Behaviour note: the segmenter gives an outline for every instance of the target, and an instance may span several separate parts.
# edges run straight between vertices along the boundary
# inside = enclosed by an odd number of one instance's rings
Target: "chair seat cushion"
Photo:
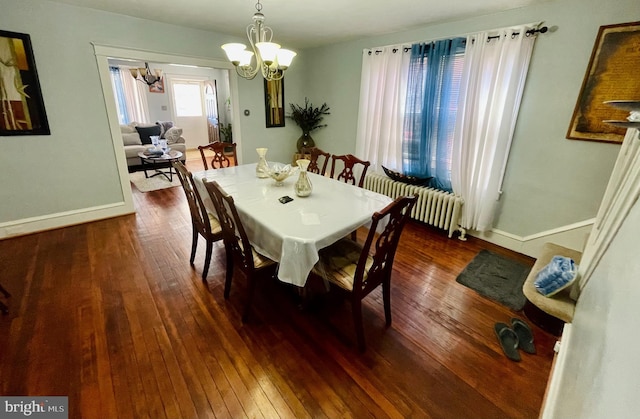
[[[319,253],[319,260],[313,268],[313,273],[320,276],[344,289],[348,291],[352,291],[357,264],[363,249],[360,244],[347,238],[344,238],[339,241],[323,249]],[[366,263],[366,272],[370,268],[373,263],[373,259],[369,256]],[[363,281],[366,281],[367,275],[365,271]]]
[[[252,248],[253,260],[254,265],[255,269],[261,269],[272,265],[276,263],[275,262],[269,258],[265,256],[264,256],[257,252]]]
[[[211,228],[211,230],[212,234],[216,234],[221,233],[222,229],[222,228],[216,216],[208,212],[207,213]]]

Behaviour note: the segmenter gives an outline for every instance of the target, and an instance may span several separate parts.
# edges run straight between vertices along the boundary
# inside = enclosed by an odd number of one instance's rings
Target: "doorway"
[[[114,153],[120,179],[124,206],[126,212],[135,212],[129,178],[122,136],[120,132],[120,126],[117,109],[109,72],[109,60],[114,58],[132,61],[137,61],[172,64],[188,67],[203,67],[226,72],[229,80],[228,95],[222,98],[228,105],[227,110],[231,120],[237,121],[241,119],[238,104],[239,99],[237,77],[232,64],[228,62],[195,57],[190,57],[145,51],[94,44],[94,48],[109,124],[111,130]],[[241,157],[242,140],[239,124],[233,124],[233,137],[238,146],[238,153]],[[157,120],[168,120],[169,118],[160,118]],[[169,109],[165,110],[169,117]]]
[[[167,75],[166,79],[169,87],[168,92],[169,94],[172,119],[175,125],[183,129],[183,136],[185,139],[187,149],[194,149],[201,145],[209,144],[209,138],[207,126],[207,116],[204,109],[205,101],[205,83],[207,79],[197,78],[187,78],[179,76]]]

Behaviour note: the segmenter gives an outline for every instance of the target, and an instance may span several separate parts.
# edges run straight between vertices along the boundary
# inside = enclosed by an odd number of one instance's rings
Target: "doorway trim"
[[[238,77],[231,63],[219,60],[207,58],[173,54],[94,43],[92,42],[97,63],[113,145],[121,186],[126,211],[135,212],[127,165],[114,96],[110,80],[108,60],[121,58],[142,61],[151,61],[159,63],[192,65],[229,70],[229,85],[231,100],[233,105],[232,109],[233,121],[240,121],[238,85]],[[237,140],[240,156],[241,154],[241,133],[240,126],[236,122],[233,126],[233,137]]]

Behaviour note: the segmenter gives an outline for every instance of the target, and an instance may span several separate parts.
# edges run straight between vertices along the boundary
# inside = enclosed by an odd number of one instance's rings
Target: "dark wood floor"
[[[9,299],[10,314],[0,317],[0,378],[2,395],[69,395],[70,417],[77,418],[466,418],[533,418],[538,416],[552,362],[555,338],[534,326],[537,355],[523,354],[521,363],[510,362],[503,354],[493,331],[493,323],[522,315],[484,298],[454,280],[481,248],[497,251],[531,264],[532,260],[473,238],[464,243],[419,223],[409,223],[402,237],[394,267],[392,298],[393,326],[385,329],[380,292],[374,292],[363,305],[368,352],[360,355],[355,348],[349,305],[330,294],[321,295],[302,311],[295,291],[275,281],[260,285],[250,323],[242,324],[243,280],[235,281],[230,300],[223,300],[224,247],[216,245],[207,285],[200,280],[204,246],[201,242],[194,269],[189,265],[190,221],[185,199],[180,187],[145,194],[134,191],[137,214],[0,241],[1,283],[14,295]]]

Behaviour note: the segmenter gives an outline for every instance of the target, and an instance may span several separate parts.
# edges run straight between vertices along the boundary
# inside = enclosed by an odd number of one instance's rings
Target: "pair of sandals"
[[[531,354],[536,354],[532,331],[528,325],[523,321],[517,318],[511,318],[511,327],[504,323],[496,323],[494,329],[505,355],[510,359],[517,362],[521,360],[520,354],[518,350],[519,349]]]

